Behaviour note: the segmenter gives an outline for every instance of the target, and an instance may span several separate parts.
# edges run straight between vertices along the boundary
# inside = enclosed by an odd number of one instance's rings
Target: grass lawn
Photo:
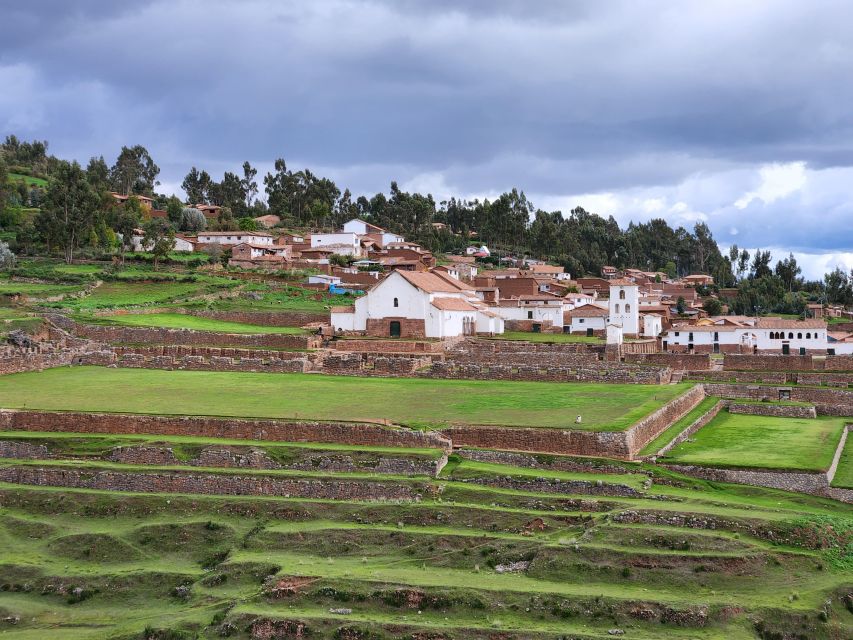
[[[187,329],[242,334],[265,334],[269,333],[282,334],[301,334],[306,332],[302,329],[297,327],[289,327],[267,326],[225,321],[215,319],[175,313],[158,313],[156,314],[129,314],[92,318],[81,317],[77,319],[86,322],[93,322],[99,324],[115,324],[138,327],[153,327]]]
[[[326,312],[330,306],[347,306],[353,304],[357,296],[341,295],[332,295],[314,290],[293,286],[286,286],[280,289],[274,289],[263,283],[250,283],[245,286],[245,291],[259,293],[262,297],[258,300],[236,299],[219,300],[208,306],[213,309],[222,310],[287,311]]]
[[[602,338],[593,336],[589,337],[583,334],[569,334],[539,333],[515,331],[508,331],[492,339],[519,341],[541,342],[548,343],[594,343],[592,344],[604,343]]]
[[[668,462],[712,466],[822,471],[829,467],[844,426],[849,419],[823,416],[816,419],[781,418],[735,414],[720,412],[717,417],[691,437],[692,441],[681,443],[662,458]]]
[[[702,415],[708,411],[719,402],[719,398],[708,397],[701,401],[696,407],[653,440],[651,441],[641,450],[640,455],[650,455],[654,454],[667,444]]]
[[[0,376],[0,407],[55,410],[197,415],[270,417],[364,421],[382,419],[426,428],[456,423],[571,428],[577,414],[583,415],[582,430],[623,430],[690,387],[686,384],[668,386],[601,384],[365,378],[317,375],[179,371],[74,367]]]
[[[853,489],[853,435],[848,434],[847,440],[838,465],[836,473],[833,479],[832,486],[842,488]]]

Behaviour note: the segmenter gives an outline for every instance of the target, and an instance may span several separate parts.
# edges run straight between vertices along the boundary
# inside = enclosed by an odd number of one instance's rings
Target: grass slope
[[[622,430],[686,390],[690,385],[665,386],[564,383],[363,378],[316,375],[178,371],[76,367],[0,376],[0,406],[10,408],[167,414],[268,417],[368,421],[388,419],[398,423],[431,426],[461,423],[548,427],[580,427],[586,430]],[[577,414],[583,415],[583,425],[573,425]]]
[[[595,336],[588,337],[582,334],[546,333],[537,333],[517,331],[507,331],[502,334],[492,339],[499,340],[523,341],[549,343],[604,343],[603,339]]]
[[[712,466],[822,471],[829,467],[847,418],[819,417],[815,419],[782,418],[734,414],[720,412],[715,418],[688,441],[679,444],[664,456],[665,461],[679,463]]]

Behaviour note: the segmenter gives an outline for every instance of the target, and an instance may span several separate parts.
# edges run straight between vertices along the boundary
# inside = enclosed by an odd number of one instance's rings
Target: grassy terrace
[[[691,440],[679,444],[663,458],[668,462],[712,466],[777,469],[805,471],[825,471],[830,465],[843,428],[850,418],[822,417],[815,419],[782,418],[748,415],[732,414],[721,412],[709,424],[692,436]]]
[[[462,480],[537,476],[594,481],[602,475],[531,470],[462,460],[445,478],[419,481],[443,486],[444,491],[407,503],[73,490],[0,484],[0,543],[5,551],[0,567],[0,612],[19,623],[0,628],[6,637],[29,639],[59,637],[75,640],[222,637],[249,638],[249,626],[257,617],[305,623],[312,638],[398,639],[416,637],[523,640],[575,637],[591,640],[612,637],[608,630],[618,628],[634,640],[740,640],[781,637],[781,631],[819,640],[851,637],[853,617],[841,598],[851,590],[850,555],[836,545],[817,552],[801,542],[825,537],[827,531],[849,535],[853,508],[817,498],[746,487],[704,483],[669,474],[674,484],[651,487],[648,495],[662,500],[584,496],[583,510],[565,496],[466,485]],[[631,525],[616,520],[627,509],[648,513],[696,514],[713,523],[713,529],[695,529],[661,524]],[[638,485],[648,467],[627,465],[637,473],[607,475],[604,479]],[[811,532],[787,545],[771,542],[793,527]],[[756,537],[735,523],[752,523],[773,529],[774,536]],[[273,596],[268,590],[277,584],[296,585],[287,595]],[[500,566],[522,561],[524,569],[501,573]],[[135,465],[101,465],[139,473]],[[658,615],[649,620],[635,614],[638,608]],[[680,621],[661,619],[665,611],[680,617]],[[528,526],[538,516],[542,526]]]
[[[640,455],[646,456],[654,454],[671,441],[701,416],[714,407],[720,401],[719,398],[707,397],[699,403],[696,407],[650,442],[641,450]]]
[[[853,434],[848,434],[844,450],[843,451],[835,475],[833,479],[832,486],[842,488],[853,489]]]
[[[306,332],[298,327],[288,327],[268,326],[226,321],[178,313],[155,313],[153,314],[128,314],[104,316],[87,316],[79,315],[74,318],[82,322],[107,325],[118,325],[136,327],[147,327],[185,329],[230,333],[247,334],[273,333],[278,334],[301,334]]]
[[[525,382],[434,380],[342,377],[305,374],[278,374],[114,369],[95,367],[74,367],[0,376],[0,407],[50,410],[348,420],[367,421],[382,419],[426,428],[458,423],[573,428],[588,430],[623,430],[689,388],[690,384],[668,386]],[[573,424],[578,413],[584,417],[581,426]]]

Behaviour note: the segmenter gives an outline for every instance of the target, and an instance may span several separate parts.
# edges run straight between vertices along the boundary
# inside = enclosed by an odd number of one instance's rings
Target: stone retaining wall
[[[723,364],[724,370],[750,370],[773,371],[809,371],[815,369],[812,355],[754,355],[725,354]]]
[[[624,361],[628,363],[645,364],[650,364],[669,367],[676,370],[684,370],[705,371],[711,369],[711,359],[709,355],[705,354],[685,354],[669,353],[624,353]]]
[[[186,329],[175,329],[148,327],[128,327],[75,323],[73,330],[76,335],[95,341],[111,344],[142,344],[147,345],[160,344],[173,345],[243,347],[254,348],[260,347],[294,349],[305,349],[320,347],[320,337],[309,335],[275,334],[236,334]]]
[[[816,418],[817,414],[814,406],[790,405],[751,403],[738,403],[734,402],[730,404],[728,409],[730,413],[735,414],[791,418]]]
[[[465,459],[482,462],[528,468],[587,473],[601,473],[622,474],[626,471],[625,467],[594,459],[588,459],[546,454],[534,454],[511,451],[504,451],[480,449],[459,449],[455,453]]]
[[[702,381],[726,383],[753,383],[776,384],[783,385],[789,382],[786,372],[736,371],[703,371],[687,371],[687,379],[694,381]]]
[[[790,472],[749,469],[726,469],[688,465],[665,464],[665,468],[696,478],[718,482],[726,482],[759,486],[789,491],[825,496],[829,495],[829,484],[825,473]]]
[[[361,482],[326,479],[305,479],[256,475],[207,474],[178,471],[167,473],[130,472],[106,470],[83,470],[64,468],[14,465],[0,468],[0,481],[28,485],[138,492],[293,497],[316,499],[379,501],[391,500],[412,501],[420,499],[423,487],[402,483]]]
[[[331,347],[337,351],[379,354],[416,353],[443,353],[446,346],[445,341],[430,341],[396,340],[338,339],[331,342]]]
[[[400,475],[419,475],[436,476],[446,462],[446,455],[437,459],[426,456],[397,455],[366,452],[339,452],[292,448],[287,451],[294,459],[283,465],[278,462],[263,448],[253,446],[215,445],[204,447],[195,458],[180,460],[169,445],[140,444],[117,447],[96,459],[123,464],[169,466],[192,466],[210,468],[241,468],[259,470],[285,469],[301,471],[350,472],[367,472]],[[74,458],[54,451],[44,444],[11,440],[0,440],[0,458],[37,460]],[[87,460],[94,458],[86,456]]]
[[[186,355],[181,357],[166,355],[149,357],[141,354],[129,353],[115,357],[106,364],[99,359],[95,360],[88,354],[75,360],[74,364],[89,365],[113,364],[117,366],[129,368],[147,368],[171,370],[219,371],[244,372],[291,373],[300,373],[309,370],[308,358],[303,357],[260,359],[262,358],[237,358],[217,356]]]
[[[59,412],[22,411],[2,409],[0,413],[0,429],[5,430],[116,434],[193,436],[268,441],[331,443],[372,446],[451,449],[451,442],[439,434],[371,423],[357,423],[229,418]]]
[[[696,407],[706,396],[703,385],[696,385],[685,393],[672,400],[662,407],[640,421],[629,429],[626,433],[628,440],[628,447],[633,457],[647,444]]]
[[[533,478],[527,479],[507,477],[490,478],[464,479],[460,482],[527,492],[559,494],[594,495],[637,498],[648,497],[643,493],[627,485],[605,482],[577,480],[565,480],[546,478]]]
[[[790,392],[790,400],[797,402],[804,402],[815,405],[818,415],[853,416],[853,390],[819,387],[792,386],[784,388]],[[725,398],[744,398],[752,400],[766,400],[774,401],[779,400],[779,391],[777,387],[740,384],[729,384],[707,383],[703,385],[707,394]]]
[[[677,445],[687,440],[694,434],[713,420],[721,410],[727,407],[728,403],[724,401],[720,401],[700,416],[668,443],[652,456],[652,458],[666,454]]]

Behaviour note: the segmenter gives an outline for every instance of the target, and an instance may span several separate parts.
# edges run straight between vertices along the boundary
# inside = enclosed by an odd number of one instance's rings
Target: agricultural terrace
[[[596,431],[625,429],[689,388],[687,384],[660,386],[651,385],[524,382],[340,377],[311,374],[281,374],[72,367],[0,376],[0,406],[8,408],[108,412],[372,421],[384,419],[411,426],[430,428],[456,423],[571,428]],[[582,415],[582,424],[573,424],[577,415]]]
[[[250,334],[272,333],[279,334],[301,334],[306,332],[302,329],[297,327],[287,327],[269,326],[236,322],[176,313],[155,313],[151,314],[126,314],[94,317],[78,316],[74,319],[85,322],[108,325],[186,329],[227,333]]]
[[[722,411],[707,425],[694,434],[690,439],[674,447],[662,460],[668,462],[708,466],[758,468],[809,471],[822,471],[828,469],[845,425],[850,422],[851,418],[826,417],[822,416],[815,419],[782,418],[750,415],[734,414]]]
[[[832,486],[842,488],[853,489],[853,434],[848,434],[844,449],[840,458],[836,473],[833,479]]]

